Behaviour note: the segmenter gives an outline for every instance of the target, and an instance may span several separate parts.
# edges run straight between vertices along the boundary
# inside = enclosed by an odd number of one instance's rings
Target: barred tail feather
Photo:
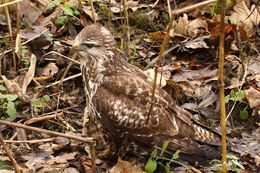
[[[206,127],[202,125],[197,122],[193,124],[195,132],[194,137],[194,138],[197,142],[202,143],[209,144],[215,146],[221,146],[221,135],[217,133],[217,132]]]

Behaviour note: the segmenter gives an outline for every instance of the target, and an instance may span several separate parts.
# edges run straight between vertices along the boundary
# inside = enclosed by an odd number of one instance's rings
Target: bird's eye
[[[89,49],[93,48],[94,46],[95,48],[95,45],[90,43],[82,43],[84,44],[81,44]]]

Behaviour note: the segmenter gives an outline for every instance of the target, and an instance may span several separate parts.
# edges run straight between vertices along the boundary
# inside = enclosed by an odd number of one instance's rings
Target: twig
[[[57,117],[59,121],[60,121],[65,125],[67,129],[73,132],[77,131],[74,129],[76,128],[74,128],[66,121],[60,116],[58,117]]]
[[[170,30],[172,29],[173,21],[175,17],[174,18],[174,14],[173,14],[168,25],[166,33],[160,50],[159,55],[156,61],[155,68],[155,72],[154,76],[153,87],[151,101],[151,105],[149,111],[148,116],[146,121],[148,122],[150,118],[150,114],[151,114],[154,103],[156,87],[157,87],[156,81],[157,83],[157,75],[159,67],[160,67],[163,56],[163,54],[165,51],[165,49],[170,37]]]
[[[44,30],[44,31],[40,33],[28,40],[21,44],[22,46],[28,43],[41,35],[48,31],[50,29],[48,29]],[[0,54],[0,56],[4,55],[10,52],[11,51],[13,50],[11,49],[8,50]]]
[[[54,51],[51,51],[47,53],[42,56],[43,57],[44,57],[50,54],[56,54],[66,59],[68,59],[68,60],[73,62],[77,64],[79,64],[81,63],[77,61],[66,56]]]
[[[44,116],[43,116],[32,118],[26,121],[25,124],[28,125],[34,123],[43,121],[53,119],[58,117],[64,114],[61,112],[58,113],[55,113],[50,115]]]
[[[42,76],[38,77],[34,77],[33,79],[36,83],[37,82],[37,86],[38,85],[41,85],[39,84],[38,83],[37,81],[42,81],[51,79],[53,77],[51,76]],[[0,84],[3,84],[5,82],[2,80],[0,80]],[[9,81],[13,81],[15,80],[11,80]]]
[[[0,5],[0,8],[3,7],[11,5],[22,1],[24,0],[16,0],[14,1],[8,2]]]
[[[81,76],[83,75],[80,73],[77,74],[66,78],[63,78],[65,79],[61,82],[64,82]],[[59,84],[61,81],[60,79],[59,81],[53,83],[46,86],[42,86],[45,88],[48,88],[55,85]]]
[[[89,0],[91,8],[91,11],[93,22],[96,23],[95,11],[93,3],[93,0]]]
[[[63,74],[60,80],[61,82],[59,85],[61,86],[63,82],[63,81],[67,74],[70,68],[74,63],[75,62],[71,60],[75,60],[75,59],[77,55],[78,54],[73,54],[72,59],[70,59],[70,61]]]
[[[54,140],[57,138],[46,138],[44,139],[27,140],[4,140],[4,142],[9,143],[26,143],[33,144],[38,143],[49,142]]]
[[[20,4],[21,3],[17,2],[16,7],[16,30],[18,34],[20,31]]]
[[[191,11],[195,9],[201,8],[201,7],[214,2],[218,0],[207,0],[202,2],[186,7],[183,8],[178,10],[174,10],[172,13],[175,15],[177,15]]]
[[[107,8],[109,8],[108,12],[107,16],[108,14],[108,29],[110,29],[112,24],[111,20],[112,16],[111,7],[111,0],[109,0],[109,7]]]
[[[224,50],[225,32],[224,28],[225,26],[225,15],[226,5],[225,0],[221,0],[220,2],[221,6],[221,13],[220,11],[221,17],[220,35],[219,52],[219,56],[218,75],[218,80],[220,103],[221,124],[222,134],[222,159],[223,173],[227,173],[227,165],[226,160],[227,156],[226,131],[226,117],[225,98],[225,94],[224,71],[224,58],[225,54]]]
[[[11,21],[9,13],[8,6],[4,6],[5,16],[6,16],[7,24],[8,28],[11,41],[11,46],[13,61],[13,67],[14,69],[12,70],[16,70],[16,59],[14,46],[13,33],[12,35]],[[4,1],[7,2],[6,0]],[[6,63],[5,61],[4,63]]]
[[[11,122],[2,120],[0,120],[0,124],[2,124],[14,127],[22,128],[28,130],[34,131],[39,133],[43,133],[54,136],[58,136],[71,139],[74,140],[81,141],[91,145],[95,144],[94,143],[93,138],[86,137],[82,137],[74,135],[61,133],[48,130],[40,128],[34,127],[29,126],[18,123]]]
[[[170,19],[172,18],[172,14],[171,11],[172,13],[171,6],[170,0],[167,0],[167,4],[169,16],[169,20]]]
[[[67,110],[71,109],[75,107],[78,107],[80,103],[69,107],[67,107],[63,109],[61,109],[54,111],[42,114],[43,115],[38,115],[41,116],[42,116],[54,114],[59,112],[63,112]]]
[[[13,165],[15,169],[15,172],[17,173],[21,173],[20,169],[16,161],[13,156],[12,152],[11,151],[3,140],[1,136],[0,138],[0,142],[4,149],[6,153]]]
[[[159,2],[159,0],[156,0],[156,1],[152,6],[153,9]]]
[[[125,36],[125,40],[124,44],[125,42],[124,46],[126,46],[127,50],[127,55],[129,58],[130,54],[130,47],[129,45],[130,41],[130,37],[129,24],[128,13],[128,9],[127,0],[123,0],[124,17],[124,21],[125,33],[124,32]]]

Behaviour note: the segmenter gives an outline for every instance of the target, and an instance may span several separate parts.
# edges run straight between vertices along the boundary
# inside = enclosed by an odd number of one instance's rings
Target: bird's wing
[[[136,141],[143,144],[153,146],[161,146],[164,140],[170,140],[174,149],[180,149],[184,152],[194,154],[198,148],[198,144],[192,141],[190,135],[195,131],[191,125],[190,115],[178,115],[171,111],[171,108],[175,105],[168,94],[161,89],[156,90],[154,106],[149,116],[148,117],[151,101],[152,85],[139,76],[135,75],[135,73],[122,72],[108,75],[105,76],[103,84],[98,89],[93,101],[97,110],[100,114],[106,126],[110,126],[110,129],[119,129],[121,132],[126,133]]]

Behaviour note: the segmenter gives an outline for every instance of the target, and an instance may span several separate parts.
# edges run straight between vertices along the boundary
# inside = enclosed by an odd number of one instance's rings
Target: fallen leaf
[[[208,36],[201,36],[203,37],[199,37],[195,39],[188,41],[184,43],[184,47],[188,49],[193,49],[204,48],[208,49],[209,48],[206,42],[204,41],[208,38],[210,37]]]
[[[140,166],[134,165],[131,163],[130,162],[119,159],[118,160],[116,164],[109,172],[110,173],[145,173],[141,168]]]
[[[252,108],[259,108],[260,106],[260,91],[257,90],[252,87],[248,88],[250,89],[244,90],[245,99],[246,98],[251,109]]]
[[[240,1],[237,1],[236,5],[234,7],[234,11],[229,18],[231,22],[232,23],[237,24],[239,28],[239,26],[243,26],[247,34],[247,37],[250,38],[253,34],[253,30],[254,26],[258,26],[260,22],[260,15],[258,10],[256,8],[255,10],[255,5],[252,5],[250,11],[248,8],[245,1],[243,0]]]
[[[66,163],[70,160],[76,159],[75,158],[75,156],[79,153],[77,152],[73,152],[69,153],[64,153],[63,155],[59,155],[54,158],[54,162],[57,163]]]
[[[236,138],[232,139],[232,145],[231,150],[235,152],[240,154],[242,156],[247,155],[249,154],[252,158],[256,159],[254,160],[256,165],[256,166],[260,167],[260,140],[259,142],[260,136],[260,127],[250,134],[246,132],[245,132],[240,135],[242,135],[242,139],[238,139]]]
[[[195,38],[199,36],[205,35],[209,35],[208,26],[208,25],[206,21],[199,18],[195,19],[190,22],[189,23],[186,27],[187,36],[192,37],[190,38]]]
[[[29,0],[23,0],[23,3],[20,3],[20,13],[19,13],[21,18],[25,20],[26,22],[30,22],[30,24],[33,24],[38,18],[42,13],[42,10],[37,7],[35,3],[31,3],[31,1]]]
[[[92,20],[93,22],[95,17],[96,21],[98,19],[98,15],[95,11],[94,14],[94,18],[93,16],[91,8],[91,6],[83,6],[83,10],[87,16],[89,16]]]
[[[24,80],[22,86],[22,92],[25,93],[26,93],[27,88],[30,83],[32,80],[35,74],[35,71],[37,58],[33,53],[31,56],[30,62],[30,66],[27,73],[26,74],[24,78]]]
[[[31,168],[36,169],[44,166],[47,158],[49,157],[49,154],[45,153],[31,153],[25,156],[21,156],[26,160],[28,161],[24,164],[29,168]]]
[[[59,70],[55,63],[51,62],[52,63],[48,63],[42,70],[41,74],[39,75],[44,76],[51,76],[55,75],[58,71]]]
[[[198,109],[202,108],[206,108],[210,105],[211,105],[217,101],[218,100],[218,96],[216,95],[212,92],[211,95],[210,95],[198,105]]]
[[[19,100],[25,103],[28,103],[30,101],[30,97],[25,93],[23,93],[21,88],[17,82],[8,80],[5,76],[2,76],[3,81],[5,85],[5,86],[9,93],[17,95]]]
[[[167,80],[161,72],[158,72],[157,75],[156,82],[157,86],[162,87],[166,86],[167,82],[165,81]],[[145,71],[144,71],[150,78],[151,83],[153,80],[154,82],[154,76],[155,74],[154,69],[149,69]]]
[[[178,24],[174,24],[176,25],[172,28],[175,28],[170,32],[171,36],[174,36],[174,34],[185,35],[187,35],[187,26],[189,23],[187,14],[184,14],[183,17],[180,17],[177,23]],[[173,31],[174,33],[171,32]]]
[[[111,12],[114,13],[119,13],[120,12],[120,8],[115,6],[114,6],[110,8]]]

